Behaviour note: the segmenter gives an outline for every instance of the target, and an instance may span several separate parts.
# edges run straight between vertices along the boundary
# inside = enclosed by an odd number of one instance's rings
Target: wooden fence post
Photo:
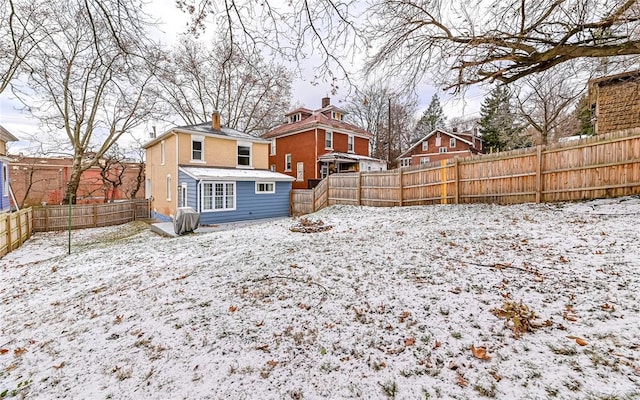
[[[455,196],[455,204],[459,204],[459,158],[455,156],[455,162],[454,166],[455,170],[454,172],[455,184],[454,190]]]
[[[312,190],[312,202],[311,213],[315,213],[316,209],[316,190],[318,186],[316,185]]]
[[[12,241],[11,222],[11,214],[7,214],[6,222],[7,238],[7,252],[11,252],[13,250],[12,245]]]
[[[98,219],[97,204],[95,203],[93,203],[93,226],[96,227],[97,227],[98,223]]]
[[[446,181],[447,179],[447,175],[446,160],[441,160],[441,204],[446,204],[448,203],[447,198],[447,185]]]
[[[132,204],[133,217],[133,221],[136,221],[137,219],[137,203],[134,199],[131,204]]]
[[[44,208],[44,212],[45,224],[44,222],[45,227],[45,231],[49,231],[49,209],[47,205],[45,205]]]
[[[16,213],[18,220],[18,246],[20,246],[23,244],[22,225],[22,216],[23,212],[21,211],[20,211]]]
[[[542,185],[542,145],[537,145],[537,151],[536,180],[536,203],[541,203]]]
[[[361,190],[362,186],[361,184],[362,174],[359,170],[357,173],[357,186],[356,184],[357,190],[356,198],[357,200],[357,204],[359,207],[362,203],[361,202]]]
[[[398,195],[399,201],[399,206],[402,207],[403,205],[403,172],[402,168],[398,168],[399,172],[398,176],[399,180],[398,186],[399,196]]]

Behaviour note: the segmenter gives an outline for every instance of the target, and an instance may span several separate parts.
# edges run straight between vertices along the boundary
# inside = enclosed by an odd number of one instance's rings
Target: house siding
[[[291,182],[276,182],[275,194],[255,194],[255,181],[236,181],[236,209],[231,211],[201,212],[200,224],[207,225],[238,221],[290,216],[289,215],[289,199],[291,187]]]
[[[597,133],[605,133],[638,127],[640,127],[640,76],[633,80],[629,81],[611,82],[603,82],[597,89],[596,116],[597,114],[596,127]]]
[[[198,210],[198,190],[196,180],[179,170],[179,181],[178,186],[181,187],[183,183],[187,183],[187,206]]]
[[[10,196],[7,194],[5,197],[5,189],[4,185],[5,179],[4,174],[5,170],[4,166],[9,164],[4,161],[0,161],[0,212],[5,212],[10,210],[11,206],[10,201]],[[7,177],[7,183],[9,180]],[[8,167],[7,170],[8,172]]]

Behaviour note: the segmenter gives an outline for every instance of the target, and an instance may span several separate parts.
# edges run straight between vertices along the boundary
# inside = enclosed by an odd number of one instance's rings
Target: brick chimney
[[[218,110],[214,110],[212,113],[212,128],[215,130],[219,130],[221,129],[220,118],[220,113]]]
[[[322,99],[321,108],[324,108],[329,106],[330,104],[330,97],[325,97],[323,98]]]

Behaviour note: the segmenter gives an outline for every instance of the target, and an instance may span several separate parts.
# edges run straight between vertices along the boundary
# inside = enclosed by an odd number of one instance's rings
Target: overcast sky
[[[474,87],[470,88],[463,97],[459,96],[455,97],[432,86],[424,84],[416,89],[419,99],[419,111],[422,112],[428,105],[434,93],[438,92],[447,120],[457,117],[479,117],[479,111],[483,96],[484,90]],[[30,134],[36,134],[38,130],[38,121],[33,119],[28,113],[20,112],[21,104],[15,99],[8,90],[0,96],[0,124],[20,139],[24,139]],[[292,106],[299,105],[314,109],[320,108],[321,98],[327,96],[332,97],[332,104],[340,105],[348,94],[347,90],[341,90],[335,95],[331,95],[331,82],[327,80],[316,85],[312,84],[310,79],[302,79],[292,82]],[[150,11],[161,20],[162,24],[160,28],[163,32],[157,33],[158,39],[168,44],[174,43],[179,33],[185,32],[188,16],[176,9],[175,2],[156,1],[152,2]],[[147,125],[139,128],[135,135],[144,138],[156,122],[150,120]],[[26,141],[10,145],[10,153],[17,153],[29,145]],[[303,69],[308,70],[309,76],[313,75],[312,71],[313,65],[310,64]],[[161,131],[168,127],[158,127]],[[352,66],[354,70],[358,66]]]

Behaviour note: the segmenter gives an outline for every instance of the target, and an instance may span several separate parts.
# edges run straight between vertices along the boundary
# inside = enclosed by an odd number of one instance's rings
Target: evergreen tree
[[[511,100],[511,95],[505,86],[499,85],[494,88],[484,100],[481,106],[480,115],[480,127],[485,148],[495,151],[499,151],[516,148],[526,147],[529,143],[521,137],[522,128],[516,125],[516,116],[512,109]]]
[[[593,124],[592,120],[594,116],[593,111],[589,103],[588,98],[585,94],[579,101],[574,112],[575,116],[579,122],[579,129],[577,134],[582,135],[588,135],[590,136],[595,134],[595,128]]]
[[[434,94],[428,107],[424,112],[417,124],[416,129],[418,136],[422,137],[438,128],[444,128],[446,121],[446,119],[437,94]]]

